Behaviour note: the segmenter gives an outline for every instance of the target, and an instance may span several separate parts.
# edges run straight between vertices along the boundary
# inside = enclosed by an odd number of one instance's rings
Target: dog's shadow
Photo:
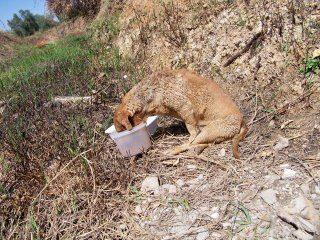
[[[158,127],[157,131],[153,134],[152,138],[155,140],[159,139],[160,138],[164,135],[172,135],[176,136],[183,135],[187,135],[189,134],[187,129],[185,125],[182,121],[177,121],[177,120],[172,123],[167,123],[164,125]]]

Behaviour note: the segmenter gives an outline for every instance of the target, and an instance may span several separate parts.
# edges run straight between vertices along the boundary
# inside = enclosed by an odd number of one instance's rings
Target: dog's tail
[[[244,120],[242,120],[240,129],[239,133],[235,135],[232,141],[232,146],[233,154],[236,159],[240,159],[240,156],[238,148],[239,142],[243,140],[245,137],[248,131],[248,128]]]

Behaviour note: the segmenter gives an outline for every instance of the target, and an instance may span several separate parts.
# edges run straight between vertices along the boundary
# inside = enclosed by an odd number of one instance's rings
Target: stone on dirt
[[[310,192],[310,188],[309,184],[305,183],[303,183],[300,187],[303,193],[305,194],[309,194]]]
[[[185,167],[189,170],[196,170],[197,168],[197,166],[195,165],[190,164]]]
[[[283,170],[282,179],[293,179],[296,175],[296,171],[293,170],[288,168],[286,168]]]
[[[173,194],[177,193],[177,187],[175,185],[169,184],[165,184],[161,186],[161,190],[167,191],[168,193]]]
[[[144,193],[146,193],[155,191],[159,189],[159,181],[157,177],[153,176],[148,176],[148,177],[144,179],[141,185],[141,191]]]
[[[198,233],[196,237],[196,240],[204,240],[208,239],[210,235],[208,231],[205,231]]]
[[[284,208],[285,211],[292,215],[295,214],[302,217],[307,220],[310,220],[312,223],[317,224],[318,224],[320,220],[319,213],[315,208],[313,204],[310,200],[303,196],[299,196],[299,197],[293,200],[290,205]]]
[[[273,189],[269,189],[262,191],[260,194],[260,196],[267,204],[272,205],[276,203],[277,201],[277,196],[276,198],[277,191],[276,191]]]
[[[274,147],[275,152],[276,151],[280,151],[288,147],[289,145],[289,139],[288,139],[284,137],[280,136],[278,141]]]
[[[222,148],[219,153],[218,156],[221,157],[225,157],[226,153],[226,152],[225,148]]]
[[[185,184],[185,183],[182,179],[178,179],[176,182],[176,183],[179,187],[183,187]]]
[[[313,236],[299,229],[300,230],[297,230],[293,232],[293,237],[294,235],[297,239],[304,240],[310,240],[314,239]]]
[[[219,211],[218,207],[215,207],[211,208],[211,210],[209,214],[209,216],[213,219],[218,219],[219,217]]]
[[[141,206],[139,205],[138,204],[135,208],[136,215],[137,214],[141,214],[143,211]]]

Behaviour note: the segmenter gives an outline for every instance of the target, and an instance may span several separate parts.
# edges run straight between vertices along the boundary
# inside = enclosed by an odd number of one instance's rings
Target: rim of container
[[[141,123],[130,130],[126,130],[121,132],[116,132],[116,131],[109,134],[112,135],[114,136],[112,137],[118,138],[128,135],[129,135],[145,127],[146,127],[146,123]]]

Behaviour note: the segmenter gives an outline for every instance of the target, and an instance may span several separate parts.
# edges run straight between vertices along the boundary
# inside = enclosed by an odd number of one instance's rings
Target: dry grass
[[[54,13],[58,16],[65,19],[69,19],[80,16],[93,16],[98,12],[100,8],[101,0],[78,0],[74,1],[70,0],[59,1],[55,0],[46,0],[47,6],[50,11]]]
[[[0,64],[6,60],[8,58],[12,57],[14,53],[13,45],[14,47],[14,45],[19,43],[20,41],[18,38],[10,34],[0,31]]]

